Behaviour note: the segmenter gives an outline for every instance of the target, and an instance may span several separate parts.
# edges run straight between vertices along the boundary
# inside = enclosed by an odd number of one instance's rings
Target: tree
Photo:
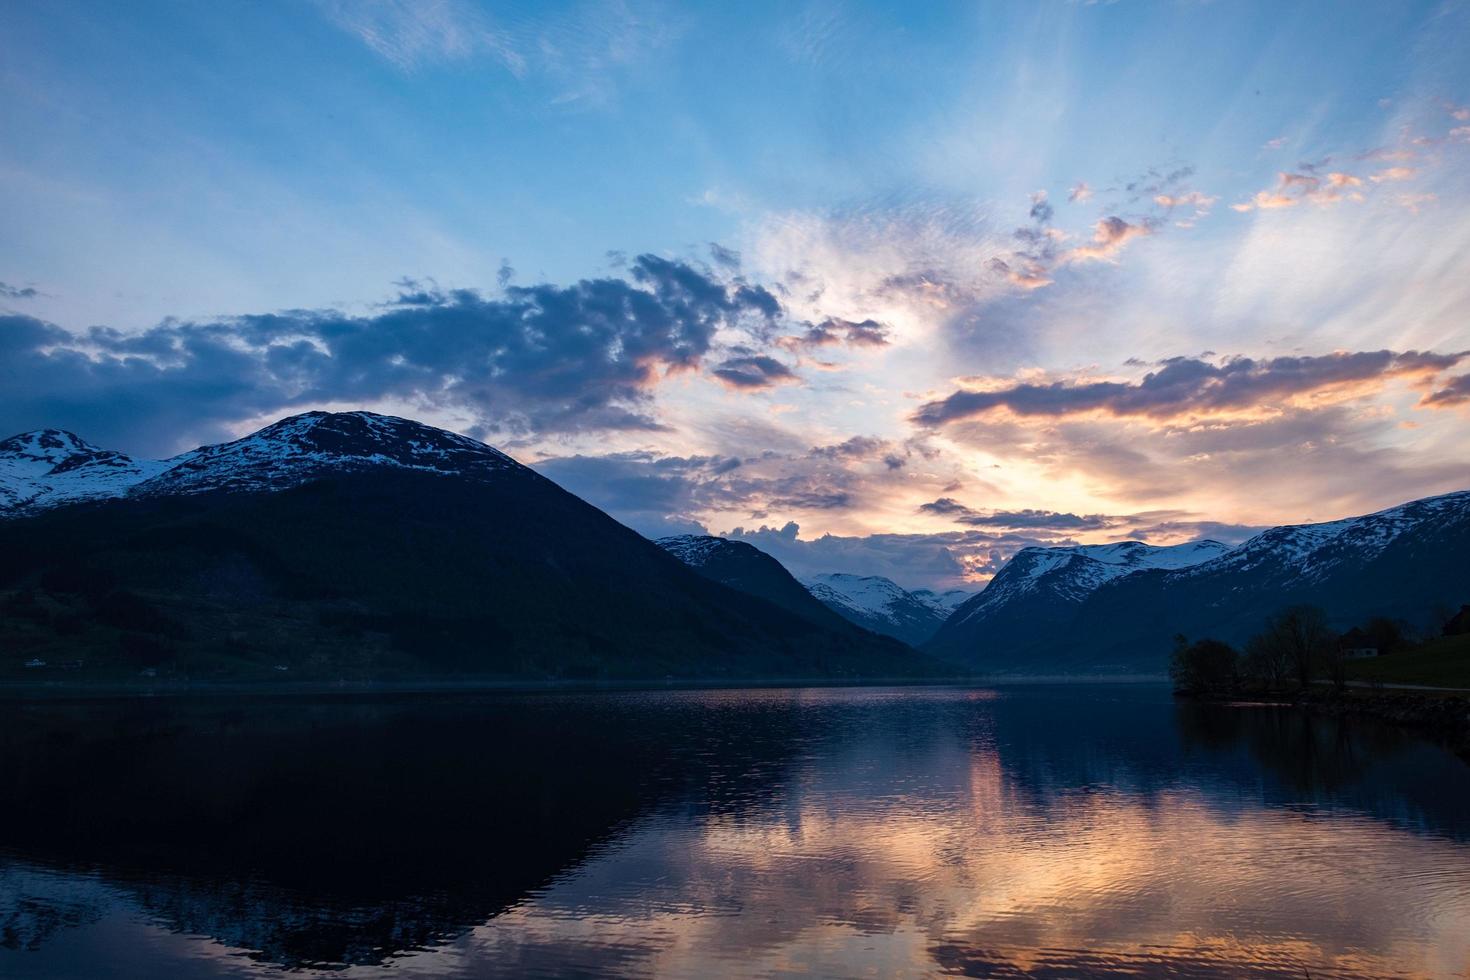
[[[1303,688],[1310,685],[1317,670],[1326,664],[1326,659],[1335,647],[1335,637],[1327,626],[1325,612],[1319,607],[1308,605],[1298,605],[1287,608],[1268,619],[1263,641],[1273,647],[1272,656],[1283,658],[1290,672]]]
[[[1233,647],[1214,639],[1202,639],[1190,644],[1184,635],[1177,635],[1174,640],[1174,648],[1170,666],[1170,678],[1177,690],[1192,692],[1221,691],[1230,689],[1237,679],[1238,656]]]
[[[1264,683],[1273,690],[1284,688],[1290,667],[1289,652],[1286,644],[1269,630],[1252,636],[1245,646],[1244,671],[1248,676]]]
[[[1404,622],[1380,615],[1370,620],[1362,629],[1380,654],[1390,653],[1407,645],[1406,629]]]

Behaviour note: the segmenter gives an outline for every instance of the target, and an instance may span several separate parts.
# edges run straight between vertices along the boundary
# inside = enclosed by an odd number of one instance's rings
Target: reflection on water
[[[1084,976],[1097,975],[1463,976],[1470,967],[1470,767],[1440,748],[1393,730],[1273,709],[1178,705],[1160,688],[1105,686],[992,689],[761,691],[5,706],[0,733],[0,976],[259,976],[291,971],[404,977],[566,975]]]

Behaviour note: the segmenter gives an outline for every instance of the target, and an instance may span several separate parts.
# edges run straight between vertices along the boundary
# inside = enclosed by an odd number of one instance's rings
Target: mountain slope
[[[831,573],[807,578],[803,583],[813,596],[844,618],[868,630],[897,638],[916,646],[928,640],[952,612],[945,600],[926,590],[924,597],[908,592],[886,577]],[[952,603],[954,593],[945,593]]]
[[[140,668],[190,677],[338,679],[434,676],[615,677],[891,676],[913,672],[924,661],[899,644],[846,629],[829,629],[760,599],[709,581],[605,514],[488,446],[412,422],[363,413],[313,413],[281,421],[239,441],[186,454],[128,486],[99,485],[92,499],[0,523],[0,641],[8,655],[0,668],[19,673],[21,660],[81,660],[84,675],[134,676]]]
[[[797,615],[828,628],[846,630],[849,624],[816,599],[774,558],[749,544],[706,535],[680,535],[657,539],[657,545],[702,575],[744,593],[756,596]]]
[[[17,435],[0,442],[0,515],[31,513],[83,499],[98,499],[120,495],[132,486],[161,471],[168,464],[136,460],[124,454],[100,449],[63,430],[47,429]]]
[[[1210,540],[1165,548],[1134,541],[1113,544],[1022,548],[979,593],[957,607],[925,648],[978,669],[1009,669],[1033,667],[1024,651],[1049,648],[1065,643],[1070,622],[1087,598],[1107,582],[1151,569],[1181,568],[1218,558],[1229,550],[1225,545]],[[1036,669],[1047,673],[1053,666],[1049,663]]]
[[[1438,620],[1441,608],[1454,608],[1470,594],[1470,492],[1460,492],[1409,503],[1365,516],[1327,523],[1274,528],[1204,561],[1099,572],[1063,549],[1024,549],[978,597],[960,608],[927,649],[978,669],[1035,672],[1111,670],[1162,671],[1174,633],[1241,644],[1273,613],[1296,602],[1322,606],[1333,628],[1344,629],[1378,615],[1403,618],[1424,629]]]
[[[932,609],[944,619],[948,618],[957,608],[972,597],[975,593],[962,589],[952,589],[938,592],[928,589],[918,589],[908,593],[915,599]]]

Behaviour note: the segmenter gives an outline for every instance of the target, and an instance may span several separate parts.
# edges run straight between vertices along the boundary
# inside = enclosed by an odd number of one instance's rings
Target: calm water
[[[0,977],[203,977],[330,973],[335,976],[921,976],[1465,976],[1470,966],[1470,766],[1434,745],[1389,729],[1310,718],[1287,710],[1178,705],[1160,688],[1105,686],[952,690],[815,690],[66,705],[0,705]]]

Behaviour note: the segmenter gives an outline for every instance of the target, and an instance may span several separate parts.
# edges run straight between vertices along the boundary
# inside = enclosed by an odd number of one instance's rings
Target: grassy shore
[[[1423,685],[1450,688],[1470,689],[1470,634],[1435,638],[1416,647],[1369,659],[1349,662],[1348,669],[1350,679],[1356,681]]]

